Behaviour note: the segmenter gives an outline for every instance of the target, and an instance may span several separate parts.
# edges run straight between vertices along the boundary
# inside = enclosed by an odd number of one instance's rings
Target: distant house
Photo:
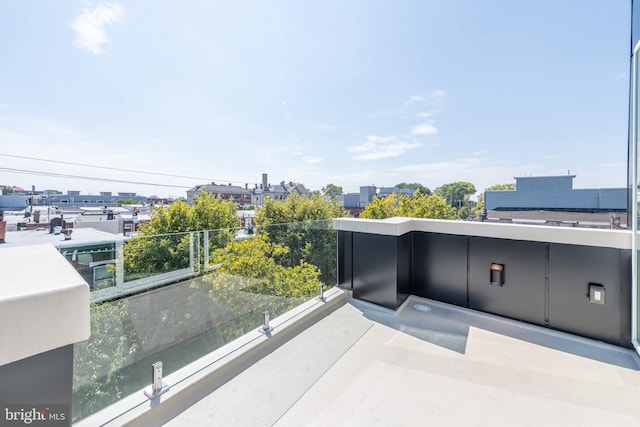
[[[487,210],[506,211],[529,210],[547,210],[587,212],[616,212],[627,211],[627,188],[586,189],[573,189],[573,180],[576,175],[563,175],[565,176],[516,177],[516,190],[497,190],[485,191],[485,205]]]
[[[282,181],[277,185],[272,185],[268,183],[267,174],[263,174],[263,181],[261,185],[253,190],[253,204],[257,206],[262,206],[265,197],[270,197],[274,200],[283,201],[292,194],[302,195],[309,193],[304,187],[291,181],[288,182]]]
[[[64,194],[56,190],[46,190],[40,194],[38,198],[34,198],[33,204],[43,206],[57,206],[63,209],[67,208],[88,207],[102,207],[107,206],[109,207],[118,205],[121,200],[127,200],[132,201],[136,204],[146,204],[148,199],[144,196],[140,196],[135,193],[129,192],[118,192],[116,195],[111,192],[102,192],[98,195],[91,195],[83,194],[79,191],[75,191],[71,190]]]
[[[195,197],[200,195],[205,191],[210,194],[217,196],[224,200],[232,199],[241,206],[251,205],[262,206],[265,197],[270,197],[275,200],[284,200],[291,194],[305,194],[309,192],[301,185],[296,183],[283,181],[278,185],[271,185],[268,181],[267,174],[263,174],[262,179],[262,184],[256,185],[253,189],[249,189],[246,183],[244,188],[230,184],[226,185],[221,185],[214,182],[206,185],[198,185],[187,191],[187,200],[189,204],[193,204]]]
[[[242,206],[251,204],[252,200],[252,193],[248,188],[248,184],[245,184],[245,188],[233,185],[230,183],[227,185],[217,184],[213,182],[210,184],[198,185],[187,191],[187,201],[189,204],[193,204],[196,197],[202,195],[205,191],[208,193],[225,200],[233,199],[237,203]]]

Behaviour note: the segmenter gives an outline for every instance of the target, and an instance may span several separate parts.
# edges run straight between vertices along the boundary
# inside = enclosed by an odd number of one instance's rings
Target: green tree
[[[430,195],[422,194],[417,191],[411,197],[404,195],[401,196],[398,204],[400,216],[420,218],[445,219],[455,219],[455,212],[443,199],[435,195]]]
[[[507,191],[510,190],[516,190],[515,183],[506,183],[504,184],[495,184],[485,189],[488,190],[503,190]]]
[[[286,256],[279,256],[278,260],[282,265],[293,266],[297,265],[303,260],[318,267],[321,272],[321,280],[328,285],[334,285],[336,280],[335,275],[335,262],[336,234],[332,227],[331,220],[335,218],[347,216],[348,212],[340,206],[335,199],[327,201],[321,194],[312,194],[308,195],[290,195],[285,201],[275,201],[268,196],[256,215],[256,222],[259,233],[268,235],[269,242],[287,246],[290,250]]]
[[[317,293],[320,282],[319,277],[320,273],[317,267],[303,261],[297,265],[285,268],[276,261],[290,251],[288,247],[269,242],[266,235],[260,235],[253,238],[231,243],[224,247],[216,249],[213,254],[214,263],[220,266],[216,271],[216,277],[213,281],[214,289],[228,288],[228,279],[234,280],[234,285],[237,285],[237,277],[241,278],[243,285],[241,290],[267,295],[295,298],[308,297]]]
[[[435,194],[449,203],[449,205],[455,208],[460,208],[468,205],[469,197],[476,192],[475,186],[468,182],[453,182],[451,183],[445,184],[435,189]]]
[[[266,226],[274,224],[292,223],[303,221],[331,219],[346,216],[347,212],[335,201],[328,201],[321,196],[316,194],[308,195],[297,195],[293,194],[283,201],[276,201],[269,197],[265,198],[263,205],[256,214],[256,223],[261,226]]]
[[[398,206],[397,195],[394,193],[390,195],[379,199],[377,196],[373,196],[372,200],[367,204],[359,216],[360,218],[375,219],[382,219],[401,215]]]
[[[418,183],[403,183],[405,182],[394,185],[396,188],[409,189],[416,190],[422,194],[427,195],[431,195],[432,193],[430,189]]]
[[[279,259],[290,251],[287,247],[269,242],[266,235],[259,235],[248,239],[231,243],[225,247],[216,249],[212,256],[217,269],[193,282],[193,286],[208,291],[215,315],[214,324],[218,325],[216,329],[224,344],[256,328],[265,310],[269,311],[272,318],[280,315],[316,294],[321,283],[318,268],[305,262],[293,267],[285,267],[279,263]]]
[[[10,195],[14,193],[13,187],[12,186],[4,185],[3,184],[0,194],[6,195]]]
[[[126,205],[132,205],[137,203],[132,199],[119,199],[117,202],[118,207],[119,206]]]
[[[384,198],[380,199],[374,196],[373,200],[368,204],[360,215],[361,218],[382,219],[396,216],[422,218],[445,219],[455,219],[455,210],[447,204],[443,199],[435,195],[426,195],[416,191],[411,197],[404,194],[397,196],[395,193]]]
[[[139,235],[127,242],[124,251],[125,273],[131,279],[151,274],[176,270],[185,268],[189,266],[191,246],[189,232],[205,230],[215,230],[209,234],[209,244],[210,250],[226,245],[233,238],[234,230],[238,225],[238,220],[236,212],[236,204],[231,200],[223,200],[206,192],[195,198],[193,206],[189,206],[185,201],[179,200],[167,207],[157,206],[153,210],[150,222],[141,226]]]
[[[343,194],[343,188],[340,186],[330,183],[321,189],[322,194],[327,197],[332,198],[337,197]]]
[[[496,184],[489,187],[484,190],[486,191],[498,190],[501,191],[511,191],[516,190],[515,183],[507,183],[503,184]],[[485,207],[484,198],[484,191],[478,195],[477,203],[475,209],[473,209],[473,213],[478,216],[482,215]]]

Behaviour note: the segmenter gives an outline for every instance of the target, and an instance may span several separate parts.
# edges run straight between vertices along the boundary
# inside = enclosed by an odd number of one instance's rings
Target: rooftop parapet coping
[[[89,286],[68,261],[50,244],[5,248],[0,257],[0,336],[0,342],[7,343],[0,354],[0,366],[67,345],[86,340],[90,335],[89,298]]]
[[[335,230],[394,236],[398,236],[414,231],[480,237],[565,244],[585,246],[604,247],[632,250],[632,233],[628,230],[611,230],[531,225],[475,222],[417,218],[408,218],[395,217],[380,220],[374,219],[334,218],[333,226]]]

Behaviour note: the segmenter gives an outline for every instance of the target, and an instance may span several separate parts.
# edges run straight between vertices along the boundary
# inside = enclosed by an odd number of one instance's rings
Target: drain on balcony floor
[[[416,303],[418,304],[414,304],[413,307],[416,311],[425,312],[429,312],[432,310],[430,306],[424,304]]]

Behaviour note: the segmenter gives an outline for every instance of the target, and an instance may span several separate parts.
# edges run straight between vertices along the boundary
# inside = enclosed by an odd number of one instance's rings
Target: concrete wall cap
[[[90,336],[89,297],[89,288],[86,282],[66,259],[50,244],[41,245],[14,247],[0,249],[0,328],[0,340],[3,344],[3,349],[0,353],[0,366],[47,351],[84,340]]]

